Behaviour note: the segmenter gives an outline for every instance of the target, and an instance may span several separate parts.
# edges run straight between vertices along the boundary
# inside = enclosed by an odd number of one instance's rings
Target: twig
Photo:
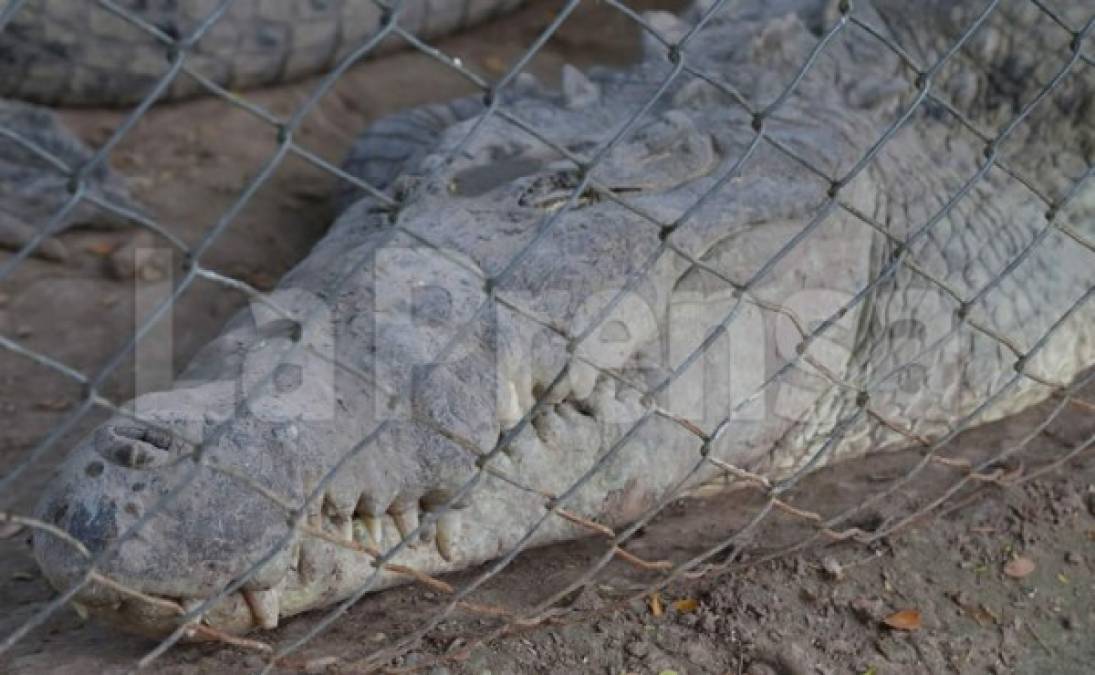
[[[1029,631],[1041,646],[1051,657],[1055,656],[1054,652],[1036,631],[1031,622],[1024,622]]]

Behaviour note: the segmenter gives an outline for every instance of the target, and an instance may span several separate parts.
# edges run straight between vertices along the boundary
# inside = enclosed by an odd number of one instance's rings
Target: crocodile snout
[[[286,514],[216,467],[197,461],[190,445],[168,430],[189,426],[179,421],[178,410],[185,410],[187,395],[176,393],[170,426],[144,425],[121,417],[109,421],[84,439],[61,468],[57,479],[39,502],[37,516],[80,544],[41,530],[33,538],[34,554],[45,577],[61,592],[84,583],[72,599],[93,614],[144,633],[163,634],[176,628],[179,615],[247,575],[244,585],[204,611],[203,622],[236,633],[256,625],[270,625],[270,591],[286,578],[293,548]],[[264,450],[264,427],[244,419],[208,445],[226,471],[245,470],[256,481],[284,494],[291,484],[292,462],[257,464],[250,459]],[[94,577],[87,578],[94,560]],[[278,551],[265,561],[265,554]]]
[[[147,469],[166,460],[170,451],[180,445],[168,431],[145,426],[123,425],[104,425],[95,432],[95,449],[102,458],[123,467],[137,469]]]

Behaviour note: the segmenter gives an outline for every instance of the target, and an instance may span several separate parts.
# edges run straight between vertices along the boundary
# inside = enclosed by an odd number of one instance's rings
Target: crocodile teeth
[[[374,544],[379,547],[383,547],[383,522],[381,517],[368,514],[364,514],[362,518],[363,523]]]
[[[192,612],[204,602],[204,598],[187,598],[182,600],[180,604],[185,612],[188,613]]]
[[[183,598],[180,603],[185,613],[189,613],[193,611],[203,604],[205,600],[204,598]],[[192,621],[207,625],[209,625],[208,615],[209,609],[206,612],[200,615]]]
[[[407,539],[410,534],[418,527],[419,521],[417,509],[410,508],[405,511],[391,513],[397,529],[403,539]],[[418,541],[408,541],[408,545],[412,548],[417,547]]]
[[[499,402],[499,421],[503,429],[512,428],[522,418],[523,414],[516,385],[514,382],[510,381],[503,385]]]
[[[356,519],[351,521],[352,527],[353,541],[359,544],[367,546],[373,543],[372,538],[362,521]]]
[[[244,589],[242,593],[251,610],[256,625],[264,629],[272,629],[277,627],[279,618],[279,594],[277,589],[271,589],[258,591]]]
[[[460,513],[450,510],[439,517],[436,524],[436,530],[435,541],[438,552],[443,559],[448,562],[452,562],[453,558],[453,550],[460,523]]]
[[[354,531],[352,518],[347,517],[340,520],[336,521],[340,537],[344,541],[350,543],[354,542]]]

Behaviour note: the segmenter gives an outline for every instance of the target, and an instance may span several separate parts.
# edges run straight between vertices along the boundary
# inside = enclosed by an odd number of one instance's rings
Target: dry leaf
[[[1022,556],[1011,559],[1004,567],[1003,570],[1006,575],[1013,578],[1020,579],[1026,577],[1034,571],[1036,566],[1034,562],[1029,558]]]
[[[962,607],[979,625],[986,625],[994,623],[995,619],[994,615],[983,607]]]
[[[679,599],[672,604],[673,609],[678,613],[689,613],[695,611],[699,605],[698,601],[692,598]]]
[[[899,611],[883,619],[883,624],[895,630],[912,631],[918,630],[921,626],[921,613],[916,610],[908,609]]]
[[[1002,618],[989,607],[982,602],[979,609],[983,612],[993,620],[993,622],[999,624]]]
[[[653,616],[660,617],[664,612],[664,608],[659,593],[655,592],[649,598],[648,603]]]
[[[115,248],[114,244],[107,242],[95,242],[87,245],[85,248],[89,253],[104,257],[109,255],[113,252]]]
[[[57,412],[66,410],[70,407],[70,403],[63,399],[52,399],[35,402],[33,407],[38,410]]]
[[[245,275],[241,275],[244,281],[248,283],[257,290],[266,292],[273,290],[277,282],[274,277],[264,272],[259,271],[255,271]]]

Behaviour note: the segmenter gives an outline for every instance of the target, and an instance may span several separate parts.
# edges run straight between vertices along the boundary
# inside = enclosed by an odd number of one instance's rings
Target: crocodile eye
[[[463,197],[475,197],[486,193],[500,186],[510,183],[519,178],[533,174],[541,170],[543,165],[540,160],[517,156],[501,159],[484,164],[470,167],[459,172],[452,179],[452,194]]]

